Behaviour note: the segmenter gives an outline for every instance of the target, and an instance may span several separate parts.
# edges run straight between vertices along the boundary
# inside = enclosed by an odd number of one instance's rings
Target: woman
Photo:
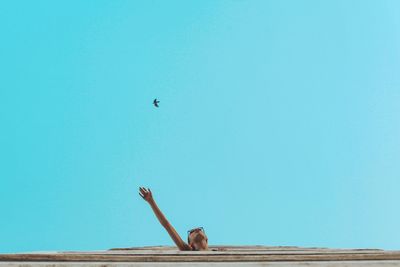
[[[153,198],[151,190],[147,188],[141,187],[139,189],[139,194],[143,199],[149,203],[155,214],[162,226],[166,229],[168,233],[175,243],[180,250],[198,250],[196,251],[204,250],[208,250],[208,239],[202,227],[193,229],[188,231],[188,243],[185,243],[173,227],[165,217],[157,205]]]

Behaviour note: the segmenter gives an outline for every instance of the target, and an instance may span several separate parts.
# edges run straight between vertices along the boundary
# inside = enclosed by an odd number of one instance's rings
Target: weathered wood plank
[[[233,262],[225,263],[221,262],[215,263],[205,263],[197,262],[199,263],[167,262],[160,262],[156,263],[148,262],[147,263],[141,262],[70,262],[0,262],[0,266],[15,267],[199,267],[203,266],[220,267],[298,267],[399,267],[399,261],[345,261],[347,262],[337,261],[319,262],[315,262]]]
[[[218,251],[202,251],[198,252],[188,251],[179,251],[174,247],[153,247],[122,249],[116,250],[80,252],[81,251],[69,252],[40,252],[13,254],[0,254],[0,263],[23,262],[63,262],[84,262],[88,263],[99,262],[105,262],[156,263],[221,263],[228,262],[232,263],[239,262],[257,262],[261,263],[284,262],[327,262],[340,261],[344,262],[357,261],[369,262],[374,261],[395,261],[400,264],[400,251],[386,251],[374,249],[338,249],[316,248],[282,247],[242,246],[223,246],[217,247],[213,246],[214,249],[218,248]]]
[[[242,254],[220,255],[212,255],[208,254],[204,255],[147,255],[129,255],[125,254],[121,255],[93,254],[69,254],[65,253],[59,254],[4,254],[0,255],[0,261],[65,261],[96,262],[103,262],[107,261],[114,262],[263,262],[286,261],[355,261],[360,260],[364,261],[373,260],[400,260],[400,253],[392,253],[387,252],[383,253],[355,254],[338,254],[282,254],[260,255]]]

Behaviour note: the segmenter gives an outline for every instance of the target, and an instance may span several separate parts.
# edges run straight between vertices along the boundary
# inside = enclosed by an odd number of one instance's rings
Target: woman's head
[[[191,246],[193,250],[208,250],[208,239],[203,228],[201,226],[200,228],[196,228],[189,231],[188,232],[188,242],[190,246]]]

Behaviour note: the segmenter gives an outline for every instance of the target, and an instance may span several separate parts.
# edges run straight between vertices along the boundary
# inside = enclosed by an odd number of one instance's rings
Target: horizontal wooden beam
[[[400,267],[400,251],[388,251],[373,249],[337,249],[315,248],[281,247],[264,247],[260,246],[234,247],[225,246],[223,247],[211,247],[212,250],[195,252],[191,251],[179,251],[174,247],[154,247],[122,249],[116,249],[104,251],[74,252],[42,252],[7,254],[0,254],[0,263],[13,262],[130,262],[155,263],[170,262],[181,263],[200,262],[209,263],[213,262],[217,263],[230,262],[337,262],[344,261],[348,262],[353,261],[394,261],[398,262]]]

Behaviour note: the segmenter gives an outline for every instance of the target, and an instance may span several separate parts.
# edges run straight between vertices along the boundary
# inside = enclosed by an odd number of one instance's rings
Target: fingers
[[[140,193],[144,196],[149,195],[147,194],[151,194],[151,192],[149,188],[147,188],[147,189],[143,187],[139,187]]]
[[[147,190],[143,187],[141,187],[139,188],[141,193],[144,195],[148,194],[147,193]]]
[[[144,200],[144,194],[143,196],[140,192],[139,194]]]

